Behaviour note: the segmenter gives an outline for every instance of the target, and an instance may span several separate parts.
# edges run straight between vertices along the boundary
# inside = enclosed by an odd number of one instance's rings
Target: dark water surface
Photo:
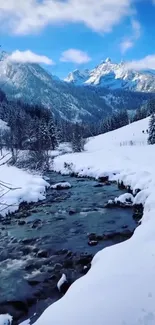
[[[115,233],[120,233],[126,230],[134,231],[136,224],[132,217],[133,213],[132,209],[114,208],[103,208],[108,200],[119,196],[123,191],[118,189],[116,184],[106,185],[96,188],[97,182],[89,179],[64,176],[54,173],[49,173],[50,183],[52,184],[67,180],[72,186],[72,188],[63,190],[48,190],[46,200],[40,203],[32,205],[28,210],[23,209],[6,221],[0,221],[0,313],[9,312],[14,314],[15,324],[18,324],[20,320],[24,319],[37,313],[36,318],[49,305],[61,297],[57,289],[56,284],[62,273],[65,273],[70,283],[84,274],[84,268],[89,267],[92,258],[95,253],[105,247],[120,242],[127,238],[120,236],[114,236],[109,240],[100,240],[96,246],[88,246],[88,234],[93,233],[99,235]]]

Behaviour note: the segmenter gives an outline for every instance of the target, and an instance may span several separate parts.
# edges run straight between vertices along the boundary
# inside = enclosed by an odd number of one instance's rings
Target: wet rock
[[[39,219],[37,219],[33,222],[32,227],[33,229],[37,228],[42,225],[42,221]]]
[[[133,202],[129,199],[126,199],[126,201],[122,202],[117,199],[113,200],[109,200],[108,203],[103,207],[108,208],[120,207],[123,208],[131,208],[133,206]]]
[[[71,251],[68,251],[66,257],[71,257],[73,254]]]
[[[138,221],[142,218],[144,209],[142,204],[137,204],[139,205],[134,205],[134,209],[133,218],[134,219],[137,221]]]
[[[8,251],[3,249],[5,248],[4,247],[0,247],[0,262],[1,262],[8,259],[9,258]]]
[[[37,274],[33,276],[31,276],[27,278],[28,283],[32,286],[35,286],[39,284],[40,283],[47,281],[49,277],[49,274],[45,273],[41,273]]]
[[[122,190],[126,189],[126,187],[123,182],[118,182],[118,188]]]
[[[22,226],[26,224],[27,223],[23,220],[19,220],[21,221],[18,221],[18,225]]]
[[[93,241],[88,241],[88,245],[91,246],[95,246],[99,243],[98,242],[97,240],[91,240]]]
[[[80,272],[85,275],[86,275],[90,269],[91,268],[91,264],[88,265],[83,267],[82,271]]]
[[[11,239],[11,243],[14,244],[18,243],[18,242],[17,238],[12,237],[14,238]]]
[[[102,183],[98,183],[93,186],[97,188],[99,187],[103,187],[103,184]]]
[[[36,240],[37,239],[30,238],[26,238],[21,241],[21,242],[26,245],[33,244]]]
[[[27,255],[31,253],[32,250],[31,247],[27,246],[28,247],[22,247],[22,250],[21,248],[23,255]]]
[[[67,279],[65,274],[63,274],[57,284],[57,287],[59,291],[60,292],[64,294],[66,293],[69,288],[71,284],[72,283],[69,283]]]
[[[124,229],[128,228],[128,225],[124,225],[123,224],[122,229]]]
[[[102,241],[103,240],[103,236],[102,235],[98,235],[94,233],[92,233],[88,235],[89,241]]]
[[[37,209],[33,209],[32,208],[31,213],[37,213],[39,211]]]
[[[28,305],[26,301],[7,301],[0,304],[0,313],[3,314],[11,314],[9,315],[13,316],[14,321],[19,319],[27,315],[28,311]]]
[[[68,250],[66,249],[62,249],[56,252],[58,256],[59,255],[64,255],[68,253]]]
[[[130,186],[127,186],[127,191],[129,194],[133,194],[133,192]]]
[[[110,181],[106,181],[105,184],[106,186],[110,186],[111,184],[111,182]]]
[[[91,254],[83,254],[85,255],[80,255],[80,256],[76,262],[76,264],[78,264],[84,266],[85,266],[90,264],[93,258],[93,255]]]
[[[134,231],[132,231],[128,229],[127,229],[122,232],[120,232],[120,236],[123,238],[128,239],[132,237]]]
[[[60,182],[62,183],[58,183],[50,186],[52,187],[49,188],[57,190],[70,189],[71,188],[71,184],[67,182]]]
[[[73,260],[70,258],[68,259],[66,259],[63,264],[64,268],[72,268],[74,263],[73,264]]]
[[[135,196],[140,192],[142,191],[139,189],[135,189],[134,193],[135,195]]]
[[[121,232],[115,232],[104,234],[103,237],[104,240],[111,240],[119,238],[123,240],[126,239],[130,238],[132,235],[133,233],[134,232],[128,229],[127,229]]]
[[[107,176],[102,176],[98,178],[98,180],[100,183],[104,183],[108,181],[109,179],[109,177]]]
[[[48,251],[46,250],[41,250],[37,253],[37,257],[42,258],[47,258],[48,256]]]
[[[71,215],[76,214],[76,210],[74,209],[70,209],[69,211],[69,215]]]
[[[55,271],[60,271],[63,267],[64,266],[60,263],[56,263],[53,268],[54,268]]]
[[[31,212],[25,211],[20,211],[22,212],[18,212],[15,214],[15,218],[18,219],[26,218],[30,216],[31,214]]]

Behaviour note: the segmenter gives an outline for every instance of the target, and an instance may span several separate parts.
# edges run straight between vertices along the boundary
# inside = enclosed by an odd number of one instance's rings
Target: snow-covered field
[[[148,118],[115,131],[90,139],[86,146],[86,152],[79,154],[71,154],[62,156],[55,158],[55,170],[65,173],[70,171],[64,168],[64,162],[72,165],[68,168],[81,175],[98,177],[104,175],[109,175],[111,179],[123,180],[126,185],[131,185],[134,190],[141,189],[142,191],[136,196],[135,201],[144,203],[144,213],[142,224],[138,227],[130,240],[114,246],[102,250],[94,257],[91,270],[83,277],[74,283],[63,298],[48,308],[46,310],[35,324],[38,325],[102,325],[155,325],[155,283],[154,279],[155,271],[155,146],[147,146],[147,134],[143,134],[142,131],[148,129]]]
[[[20,202],[28,202],[26,203],[34,202],[45,199],[45,188],[49,185],[41,176],[37,175],[33,175],[27,172],[12,166],[2,165],[0,168],[0,214],[4,216],[9,212],[13,212],[18,210]]]

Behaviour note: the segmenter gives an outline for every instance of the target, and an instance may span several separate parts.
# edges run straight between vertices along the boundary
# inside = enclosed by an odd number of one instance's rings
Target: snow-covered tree
[[[74,152],[80,152],[84,150],[85,140],[83,137],[82,130],[81,126],[77,123],[73,126],[73,137],[71,142],[72,148]]]
[[[149,132],[148,143],[152,145],[153,144],[155,144],[155,114],[152,114],[150,118],[149,127]]]

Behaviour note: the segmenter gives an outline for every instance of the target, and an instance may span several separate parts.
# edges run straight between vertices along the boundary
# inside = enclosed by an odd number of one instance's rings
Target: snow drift
[[[0,198],[1,196],[0,205],[0,215],[4,216],[9,213],[15,212],[19,207],[20,203],[25,202],[29,203],[34,202],[45,199],[45,188],[50,185],[39,175],[33,175],[27,172],[12,166],[2,165],[4,166],[0,166]]]

